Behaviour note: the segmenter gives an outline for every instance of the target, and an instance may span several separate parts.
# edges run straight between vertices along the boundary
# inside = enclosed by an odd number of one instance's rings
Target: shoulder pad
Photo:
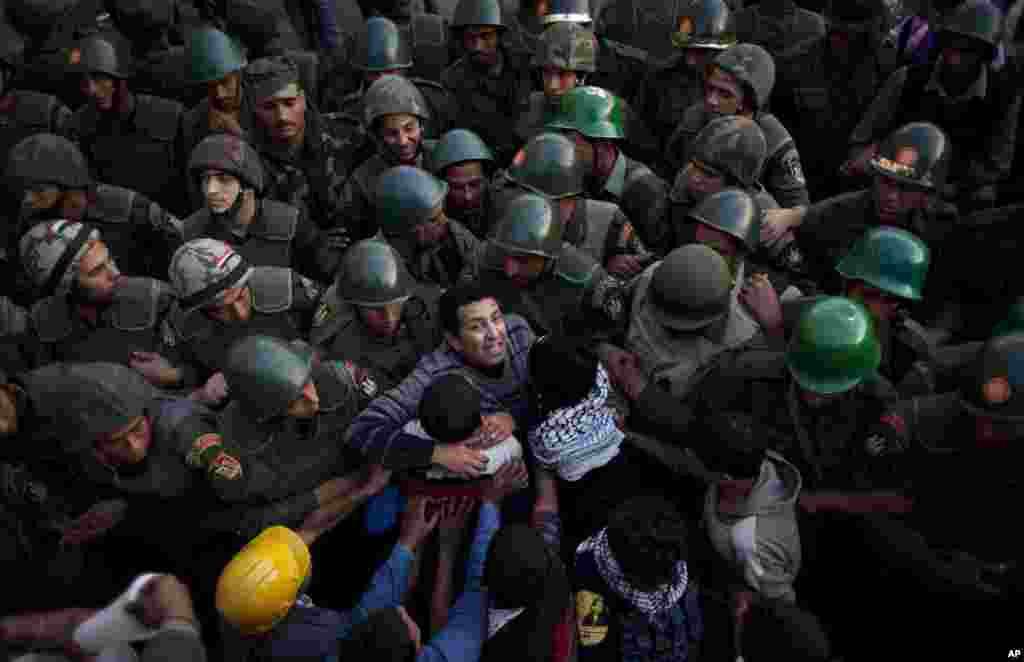
[[[50,296],[35,303],[31,309],[30,316],[33,327],[40,341],[47,343],[53,343],[61,340],[69,336],[73,329],[70,318],[70,311],[65,297]]]
[[[51,126],[54,113],[60,102],[55,96],[29,90],[17,90],[11,93],[15,99],[13,116],[20,125],[52,131],[55,127]]]
[[[415,36],[414,43],[412,44],[414,51],[417,45],[425,44],[434,45],[440,45],[447,44],[448,40],[448,25],[444,17],[437,14],[421,13],[413,16],[412,28]]]
[[[106,184],[98,184],[94,190],[94,203],[90,205],[88,211],[90,218],[109,223],[130,223],[132,219],[132,212],[137,193],[132,190],[118,186]]]
[[[590,284],[601,267],[594,259],[582,251],[564,242],[556,267],[556,275],[561,279],[571,284],[584,288]]]
[[[291,241],[295,236],[299,219],[299,209],[286,203],[268,199],[263,199],[262,204],[262,212],[249,229],[251,235],[274,241]]]
[[[608,39],[600,39],[600,46],[607,48],[607,50],[617,56],[631,59],[639,62],[646,63],[649,57],[647,52],[639,48],[616,41]]]
[[[26,331],[28,323],[28,311],[17,305],[7,297],[0,297],[0,336],[8,336],[21,334]]]
[[[212,219],[208,209],[204,208],[197,211],[188,217],[183,222],[183,239],[187,241],[205,236],[207,232]]]
[[[793,140],[792,136],[782,123],[772,113],[763,113],[758,115],[757,122],[764,134],[767,145],[767,159],[770,159],[776,155],[788,144],[792,144]]]
[[[447,88],[439,82],[428,79],[417,77],[413,77],[409,79],[419,89],[426,88],[430,90],[446,94],[448,93]]]
[[[178,134],[181,117],[185,111],[182,104],[173,100],[145,95],[136,95],[136,109],[134,122],[136,127],[148,135],[160,141],[167,142],[173,141]]]
[[[253,307],[261,313],[272,314],[287,311],[293,306],[293,283],[294,273],[290,268],[262,266],[264,267],[255,267],[249,283],[253,296]]]
[[[112,308],[112,323],[115,328],[125,331],[139,331],[155,327],[163,311],[169,306],[172,296],[171,289],[168,284],[154,279],[142,277],[127,277],[118,286]]]

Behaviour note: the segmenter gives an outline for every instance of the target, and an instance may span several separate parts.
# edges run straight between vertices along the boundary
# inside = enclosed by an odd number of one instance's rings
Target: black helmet
[[[871,160],[870,164],[875,173],[893,179],[910,186],[941,192],[944,186],[950,165],[952,146],[946,134],[936,125],[924,122],[914,122],[901,127],[888,136],[882,144],[876,156]]]
[[[119,32],[136,41],[158,35],[170,29],[174,22],[176,9],[173,0],[107,0],[106,5]]]
[[[649,301],[656,318],[663,325],[669,328],[682,331],[694,331],[708,326],[724,317],[729,311],[732,286],[732,276],[726,260],[714,250],[701,244],[687,244],[672,251],[654,268],[649,288]]]
[[[357,36],[352,62],[353,68],[366,72],[376,72],[410,68],[414,64],[408,43],[394,22],[382,16],[374,16],[367,19]]]
[[[134,74],[134,63],[127,43],[121,38],[110,35],[92,35],[80,41],[73,52],[71,70],[76,73],[83,74],[100,73],[118,79],[130,79]]]
[[[533,137],[516,154],[507,171],[507,177],[516,184],[533,192],[551,199],[559,199],[581,195],[584,191],[584,184],[586,173],[586,165],[581,159],[574,143],[562,134],[551,131],[540,133]]]
[[[1003,15],[1000,9],[985,0],[969,0],[959,6],[947,17],[939,31],[940,42],[954,36],[963,36],[977,41],[986,51],[988,59],[994,58],[996,54],[1002,34]]]
[[[755,251],[760,242],[761,209],[755,199],[747,192],[737,188],[728,188],[704,198],[689,214],[690,218],[715,228],[739,240],[748,253]]]
[[[554,259],[561,253],[563,230],[558,211],[548,199],[532,193],[524,193],[511,200],[505,208],[504,212],[492,230],[489,244],[507,254],[533,255]]]
[[[336,285],[338,297],[341,302],[361,306],[378,307],[407,300],[413,293],[416,284],[400,254],[386,242],[378,238],[371,238],[356,243],[345,252],[336,277]]]
[[[507,29],[503,21],[503,15],[501,3],[497,0],[460,0],[456,6],[451,26],[454,29],[458,29],[473,26],[495,27],[501,30]]]
[[[5,177],[12,190],[23,190],[42,184],[52,184],[65,189],[80,189],[89,188],[92,184],[87,160],[77,146],[65,138],[57,135],[44,133],[27,137],[15,145],[8,154]]]
[[[264,173],[262,163],[258,154],[250,145],[240,138],[230,134],[213,134],[203,139],[192,151],[188,165],[188,170],[191,177],[197,177],[207,170],[217,170],[238,178],[246,187],[254,189],[258,195],[262,193],[264,185]]]
[[[767,143],[763,132],[758,124],[749,118],[738,116],[719,117],[708,123],[695,137],[691,153],[691,157],[728,174],[740,184],[748,189],[757,186],[767,155]]]

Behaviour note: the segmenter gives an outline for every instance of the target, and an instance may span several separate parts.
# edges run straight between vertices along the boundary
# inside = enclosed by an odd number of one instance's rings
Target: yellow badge
[[[313,326],[318,327],[323,325],[328,321],[335,317],[335,312],[332,306],[327,303],[321,303],[317,309],[313,319]]]
[[[595,646],[604,641],[608,634],[609,629],[608,620],[608,614],[604,598],[598,594],[584,590],[576,593],[576,619],[581,645],[586,646]]]

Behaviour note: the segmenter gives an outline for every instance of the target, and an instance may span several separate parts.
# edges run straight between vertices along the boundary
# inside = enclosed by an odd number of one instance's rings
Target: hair
[[[598,360],[592,355],[585,352],[585,345],[578,340],[563,336],[544,336],[531,347],[529,355],[529,379],[542,414],[578,403],[585,399],[594,387],[598,373]]]
[[[736,412],[725,412],[713,414],[708,423],[710,433],[707,448],[699,455],[711,470],[725,473],[734,478],[740,479],[755,478],[760,475],[760,468],[765,456],[768,445],[764,435],[759,433],[755,420],[747,414]]]
[[[688,526],[676,507],[664,498],[657,496],[640,496],[627,500],[612,511],[607,529],[608,542],[612,553],[627,579],[642,589],[662,586],[670,582],[675,565],[687,557]]]
[[[461,282],[445,291],[439,301],[439,316],[442,330],[454,336],[459,336],[462,324],[458,311],[463,307],[488,298],[497,300],[497,297],[491,289],[478,281],[470,282]]]
[[[461,373],[450,373],[439,378],[427,387],[420,402],[418,413],[421,424],[428,435],[439,443],[456,443],[469,437],[482,423],[480,391]]]

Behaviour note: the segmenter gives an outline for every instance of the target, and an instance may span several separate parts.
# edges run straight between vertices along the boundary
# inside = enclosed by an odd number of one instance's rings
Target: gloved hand
[[[331,249],[336,250],[346,250],[352,243],[352,238],[350,234],[349,229],[343,226],[339,226],[324,231],[322,235],[326,246]]]

